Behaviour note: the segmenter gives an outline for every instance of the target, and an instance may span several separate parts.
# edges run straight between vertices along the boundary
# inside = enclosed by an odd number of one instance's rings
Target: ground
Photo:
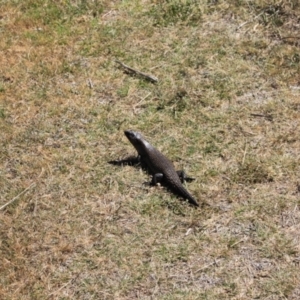
[[[300,120],[300,4],[296,1],[236,1],[199,1],[185,0],[163,1],[99,1],[3,0],[0,5],[1,40],[0,107],[0,256],[0,299],[300,299],[300,293],[300,182],[299,178]],[[110,165],[109,161],[135,155],[135,151],[122,132],[127,129],[137,130],[173,161],[177,169],[183,169],[196,180],[185,185],[199,203],[201,208],[195,209],[162,187],[152,187],[146,184],[152,178],[139,167]],[[115,60],[158,78],[157,84],[126,71]]]

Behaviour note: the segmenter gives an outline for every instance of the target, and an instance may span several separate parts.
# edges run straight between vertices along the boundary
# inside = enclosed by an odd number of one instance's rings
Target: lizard
[[[145,140],[143,136],[138,132],[130,130],[125,130],[124,133],[128,139],[137,151],[140,159],[143,163],[145,163],[149,170],[153,175],[151,184],[156,185],[158,182],[163,181],[169,186],[171,190],[183,198],[188,200],[189,203],[197,207],[200,205],[197,202],[189,192],[185,188],[181,182],[185,179],[185,175],[183,171],[176,171],[172,162],[164,155],[158,150]]]

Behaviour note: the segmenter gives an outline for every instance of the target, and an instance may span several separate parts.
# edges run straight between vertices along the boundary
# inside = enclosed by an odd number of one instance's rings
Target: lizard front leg
[[[180,171],[176,171],[182,183],[184,183],[184,181],[191,182],[196,179],[194,178],[186,176],[188,175],[182,170],[178,170]]]
[[[151,185],[155,185],[163,180],[164,175],[161,173],[158,173],[154,174],[152,178]]]

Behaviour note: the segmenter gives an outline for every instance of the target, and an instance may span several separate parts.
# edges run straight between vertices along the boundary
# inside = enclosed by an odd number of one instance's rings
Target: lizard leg
[[[185,181],[190,182],[194,180],[195,180],[195,178],[189,177],[187,175],[183,170],[179,170],[178,172],[177,170],[177,173],[182,183]]]
[[[151,184],[154,185],[155,185],[160,182],[161,182],[163,178],[163,174],[161,173],[157,173],[153,175]]]

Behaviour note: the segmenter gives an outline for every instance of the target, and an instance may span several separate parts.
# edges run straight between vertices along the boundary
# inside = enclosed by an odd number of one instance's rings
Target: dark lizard
[[[124,131],[126,136],[138,152],[139,157],[143,163],[145,163],[148,168],[153,176],[152,180],[152,184],[156,185],[158,181],[159,182],[163,180],[174,192],[185,199],[187,199],[189,203],[195,206],[199,206],[196,201],[184,187],[182,184],[180,175],[184,181],[184,172],[176,172],[174,168],[173,163],[165,156],[159,151],[146,141],[140,133],[129,130]]]

